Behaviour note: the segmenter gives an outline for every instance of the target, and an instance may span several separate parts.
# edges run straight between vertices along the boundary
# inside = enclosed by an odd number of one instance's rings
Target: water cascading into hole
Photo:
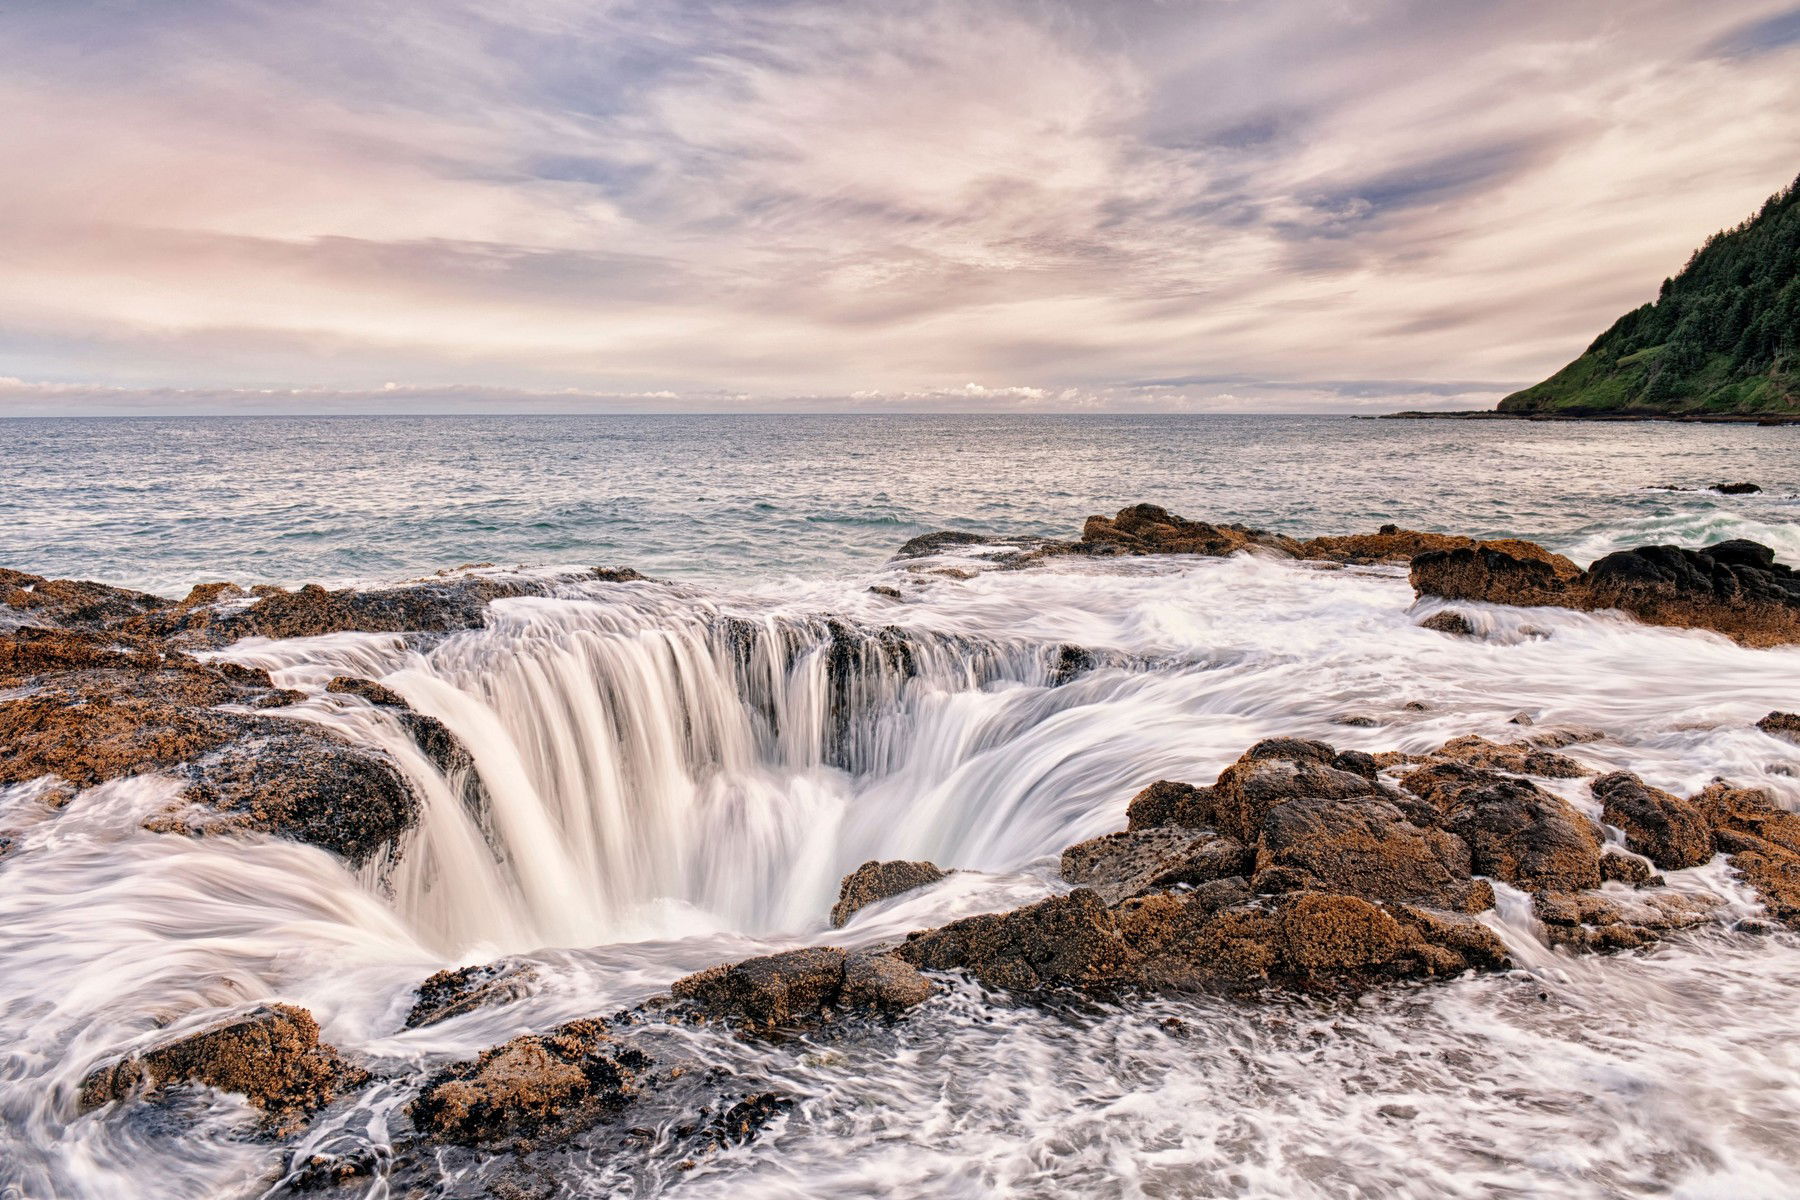
[[[863,630],[834,619],[724,617],[715,613],[528,598],[494,605],[488,626],[384,663],[383,681],[451,729],[475,759],[479,788],[442,776],[393,724],[360,712],[344,732],[382,744],[415,780],[425,808],[419,829],[383,880],[401,914],[430,942],[450,954],[607,942],[721,930],[760,933],[807,928],[823,920],[841,875],[868,857],[952,856],[963,866],[983,853],[1012,867],[1055,846],[969,844],[975,815],[943,800],[946,778],[1055,711],[1048,688],[1066,672],[1060,647],[887,629]]]

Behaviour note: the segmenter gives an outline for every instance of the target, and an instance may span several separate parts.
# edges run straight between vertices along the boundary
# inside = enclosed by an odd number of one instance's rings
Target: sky
[[[1558,369],[1623,312],[1648,300],[1707,234],[1740,221],[1800,172],[1800,9],[1790,0],[893,0],[825,3],[589,0],[10,0],[0,12],[0,413],[536,411],[1362,411],[1481,407]]]

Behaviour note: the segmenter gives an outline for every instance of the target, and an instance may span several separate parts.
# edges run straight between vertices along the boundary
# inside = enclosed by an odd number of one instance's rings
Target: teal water
[[[1311,416],[712,416],[31,419],[0,422],[0,565],[173,592],[207,579],[284,583],[400,578],[467,562],[626,564],[654,574],[713,582],[840,575],[876,566],[910,535],[940,527],[1073,536],[1085,516],[1147,499],[1194,518],[1241,521],[1301,534],[1361,531],[1389,521],[1430,530],[1539,539],[1579,558],[1649,541],[1692,543],[1750,535],[1800,559],[1800,428],[1383,421]],[[1753,479],[1769,490],[1749,498],[1646,488]]]

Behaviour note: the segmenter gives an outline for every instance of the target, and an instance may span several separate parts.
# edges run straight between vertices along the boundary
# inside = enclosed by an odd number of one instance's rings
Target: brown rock
[[[1756,891],[1773,918],[1800,929],[1800,815],[1777,806],[1770,794],[1760,789],[1739,789],[1717,780],[1692,798],[1692,802],[1706,817],[1713,828],[1715,849],[1732,855],[1731,864]]]
[[[1212,789],[1219,829],[1247,844],[1254,843],[1270,810],[1292,799],[1345,799],[1383,794],[1379,786],[1366,776],[1335,765],[1336,751],[1324,743],[1287,738],[1272,738],[1257,743],[1221,773]]]
[[[1664,881],[1653,873],[1652,865],[1643,858],[1632,854],[1616,853],[1609,850],[1601,857],[1600,868],[1603,881],[1623,883],[1632,886],[1661,886]]]
[[[851,953],[845,959],[842,989],[837,1002],[844,1007],[858,1010],[896,1013],[921,1003],[933,993],[933,985],[910,964],[890,954]]]
[[[0,567],[0,613],[9,610],[16,619],[38,625],[93,629],[137,615],[167,607],[172,602],[162,597],[87,581],[52,579]]]
[[[965,968],[988,987],[1026,991],[1055,986],[1100,987],[1121,983],[1144,956],[1123,941],[1106,906],[1092,889],[1077,889],[1065,896],[1056,896],[1007,913],[983,914],[958,920],[940,928],[911,936],[895,953],[915,966],[930,969]]]
[[[897,860],[885,861],[870,860],[841,880],[839,897],[831,912],[832,926],[841,928],[853,914],[870,904],[943,880],[946,873],[930,862]]]
[[[1720,903],[1712,897],[1661,891],[1626,894],[1589,892],[1582,893],[1540,892],[1533,897],[1534,912],[1541,923],[1547,943],[1584,952],[1607,952],[1632,949],[1654,942],[1672,932],[1712,921],[1717,915]]]
[[[1355,564],[1406,563],[1425,552],[1491,548],[1523,560],[1544,562],[1557,572],[1572,577],[1580,572],[1574,563],[1533,543],[1516,539],[1481,541],[1461,535],[1449,535],[1409,530],[1385,524],[1375,534],[1317,537],[1301,543],[1297,552],[1302,557]]]
[[[1070,882],[1092,888],[1109,906],[1136,895],[1184,884],[1191,885],[1248,873],[1253,858],[1240,842],[1215,832],[1176,828],[1154,828],[1105,835],[1066,849],[1061,856],[1061,875]]]
[[[1800,714],[1773,711],[1761,719],[1756,723],[1757,728],[1773,736],[1785,737],[1791,740],[1800,741]]]
[[[1217,825],[1217,798],[1212,788],[1171,781],[1158,781],[1148,786],[1130,801],[1127,810],[1128,831],[1165,827],[1208,828]]]
[[[1453,609],[1446,609],[1429,615],[1417,623],[1419,627],[1453,636],[1466,637],[1477,637],[1477,630],[1464,613]]]
[[[155,1094],[179,1084],[203,1085],[242,1095],[263,1113],[264,1128],[280,1136],[295,1131],[310,1114],[328,1105],[338,1094],[367,1082],[366,1073],[344,1061],[332,1046],[320,1042],[318,1026],[306,1009],[272,1003],[227,1023],[140,1054],[135,1054],[90,1074],[83,1082],[79,1101],[84,1111],[138,1094]]]
[[[689,1002],[708,1018],[731,1020],[753,1030],[769,1031],[809,1024],[839,1007],[894,1013],[923,1001],[933,989],[910,965],[886,955],[848,955],[842,949],[817,947],[795,950],[714,967],[677,980],[670,988],[675,998]]]
[[[1115,517],[1090,516],[1085,523],[1080,543],[1088,549],[1103,547],[1114,552],[1135,555],[1162,554],[1226,555],[1253,546],[1292,554],[1299,545],[1291,538],[1234,524],[1216,525],[1204,522],[1189,521],[1155,505],[1141,504],[1119,510]]]
[[[1395,806],[1373,796],[1348,799],[1297,799],[1278,806],[1267,815],[1256,847],[1254,887],[1260,890],[1307,890],[1346,894],[1373,900],[1409,900],[1451,910],[1478,911],[1493,904],[1492,889],[1470,881],[1470,849],[1462,840],[1439,829],[1416,826]],[[1271,876],[1280,882],[1271,888]]]
[[[1551,563],[1530,558],[1521,558],[1495,548],[1487,547],[1424,552],[1412,560],[1410,571],[1411,584],[1420,596],[1517,605],[1569,605],[1571,585],[1580,577],[1563,574]]]
[[[1667,792],[1647,786],[1636,775],[1621,771],[1602,776],[1591,784],[1592,795],[1603,804],[1603,820],[1624,832],[1627,847],[1666,871],[1700,866],[1713,856],[1712,830],[1704,814],[1694,805]]]
[[[1599,886],[1602,840],[1590,821],[1564,801],[1528,781],[1455,762],[1441,762],[1414,771],[1401,780],[1401,786],[1444,812],[1443,827],[1470,845],[1474,873],[1494,877],[1529,890],[1579,891]]]
[[[1476,735],[1467,735],[1449,741],[1427,757],[1454,761],[1481,768],[1549,778],[1568,779],[1585,777],[1594,774],[1593,770],[1570,758],[1541,748],[1529,741],[1500,744]]]
[[[572,1022],[543,1035],[524,1035],[486,1051],[473,1061],[454,1065],[433,1076],[407,1110],[415,1126],[426,1138],[468,1145],[489,1144],[502,1141],[529,1143],[547,1134],[560,1134],[623,1108],[633,1099],[637,1077],[651,1062],[639,1052],[614,1040],[603,1021],[587,1019]]]

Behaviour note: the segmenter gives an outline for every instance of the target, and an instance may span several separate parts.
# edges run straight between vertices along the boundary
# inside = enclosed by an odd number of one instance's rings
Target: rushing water
[[[1066,534],[1086,512],[1153,497],[1181,510],[1303,530],[1361,529],[1382,521],[1538,536],[1578,554],[1646,540],[1755,536],[1800,559],[1791,431],[1290,421],[815,421],[775,429],[726,420],[707,447],[695,423],[547,421],[514,429],[478,422],[326,422],[112,423],[83,440],[72,423],[32,422],[25,452],[40,496],[9,565],[176,589],[201,577],[361,576],[464,560],[613,560],[687,577],[672,583],[563,585],[558,596],[496,602],[487,628],[428,641],[373,634],[239,644],[226,652],[311,695],[289,713],[392,751],[416,785],[426,814],[397,863],[356,873],[323,851],[273,839],[173,838],[140,828],[175,788],[157,777],[102,785],[66,802],[41,784],[0,791],[0,826],[18,841],[0,863],[0,1197],[256,1198],[280,1178],[283,1154],[246,1138],[237,1101],[196,1095],[179,1124],[146,1108],[77,1117],[73,1090],[95,1064],[269,998],[308,1006],[330,1040],[396,1073],[313,1137],[379,1143],[412,1074],[529,1030],[639,1002],[699,966],[794,944],[872,945],[969,912],[1005,909],[1057,890],[1055,855],[1069,843],[1122,826],[1125,800],[1157,777],[1204,781],[1258,737],[1297,733],[1356,748],[1421,750],[1468,731],[1510,737],[1514,718],[1595,726],[1608,736],[1567,752],[1684,792],[1722,774],[1800,805],[1800,749],[1752,726],[1769,709],[1800,707],[1800,649],[1746,650],[1709,634],[1647,628],[1608,615],[1473,607],[1489,636],[1475,642],[1428,632],[1400,569],[1328,570],[1274,559],[1074,561],[965,579],[910,573],[883,560],[908,533],[941,524]],[[692,1030],[697,1053],[800,1100],[759,1139],[683,1170],[651,1153],[596,1157],[564,1180],[571,1196],[1771,1197],[1795,1195],[1800,1149],[1800,938],[1705,930],[1643,953],[1582,960],[1548,950],[1514,894],[1493,917],[1520,970],[1333,1005],[1169,1001],[1069,1015],[994,1004],[956,983],[889,1032],[843,1042],[758,1046]],[[509,952],[539,965],[538,994],[417,1031],[400,1029],[416,983],[433,970]],[[381,710],[321,687],[342,672],[376,677],[452,728],[472,752],[487,804],[476,813]],[[838,877],[867,858],[923,857],[960,870],[940,884],[827,926]],[[1718,861],[1669,878],[1748,913],[1754,902]],[[1770,492],[1741,499],[1641,487],[1757,478]],[[555,532],[519,529],[525,508],[582,511]],[[206,529],[158,543],[210,491]],[[1063,645],[1086,647],[1099,665],[1069,678],[1058,668]],[[464,523],[465,505],[496,505],[484,531]],[[1579,780],[1557,789],[1596,812]],[[181,454],[221,470],[172,471]],[[709,501],[681,489],[710,474]]]

